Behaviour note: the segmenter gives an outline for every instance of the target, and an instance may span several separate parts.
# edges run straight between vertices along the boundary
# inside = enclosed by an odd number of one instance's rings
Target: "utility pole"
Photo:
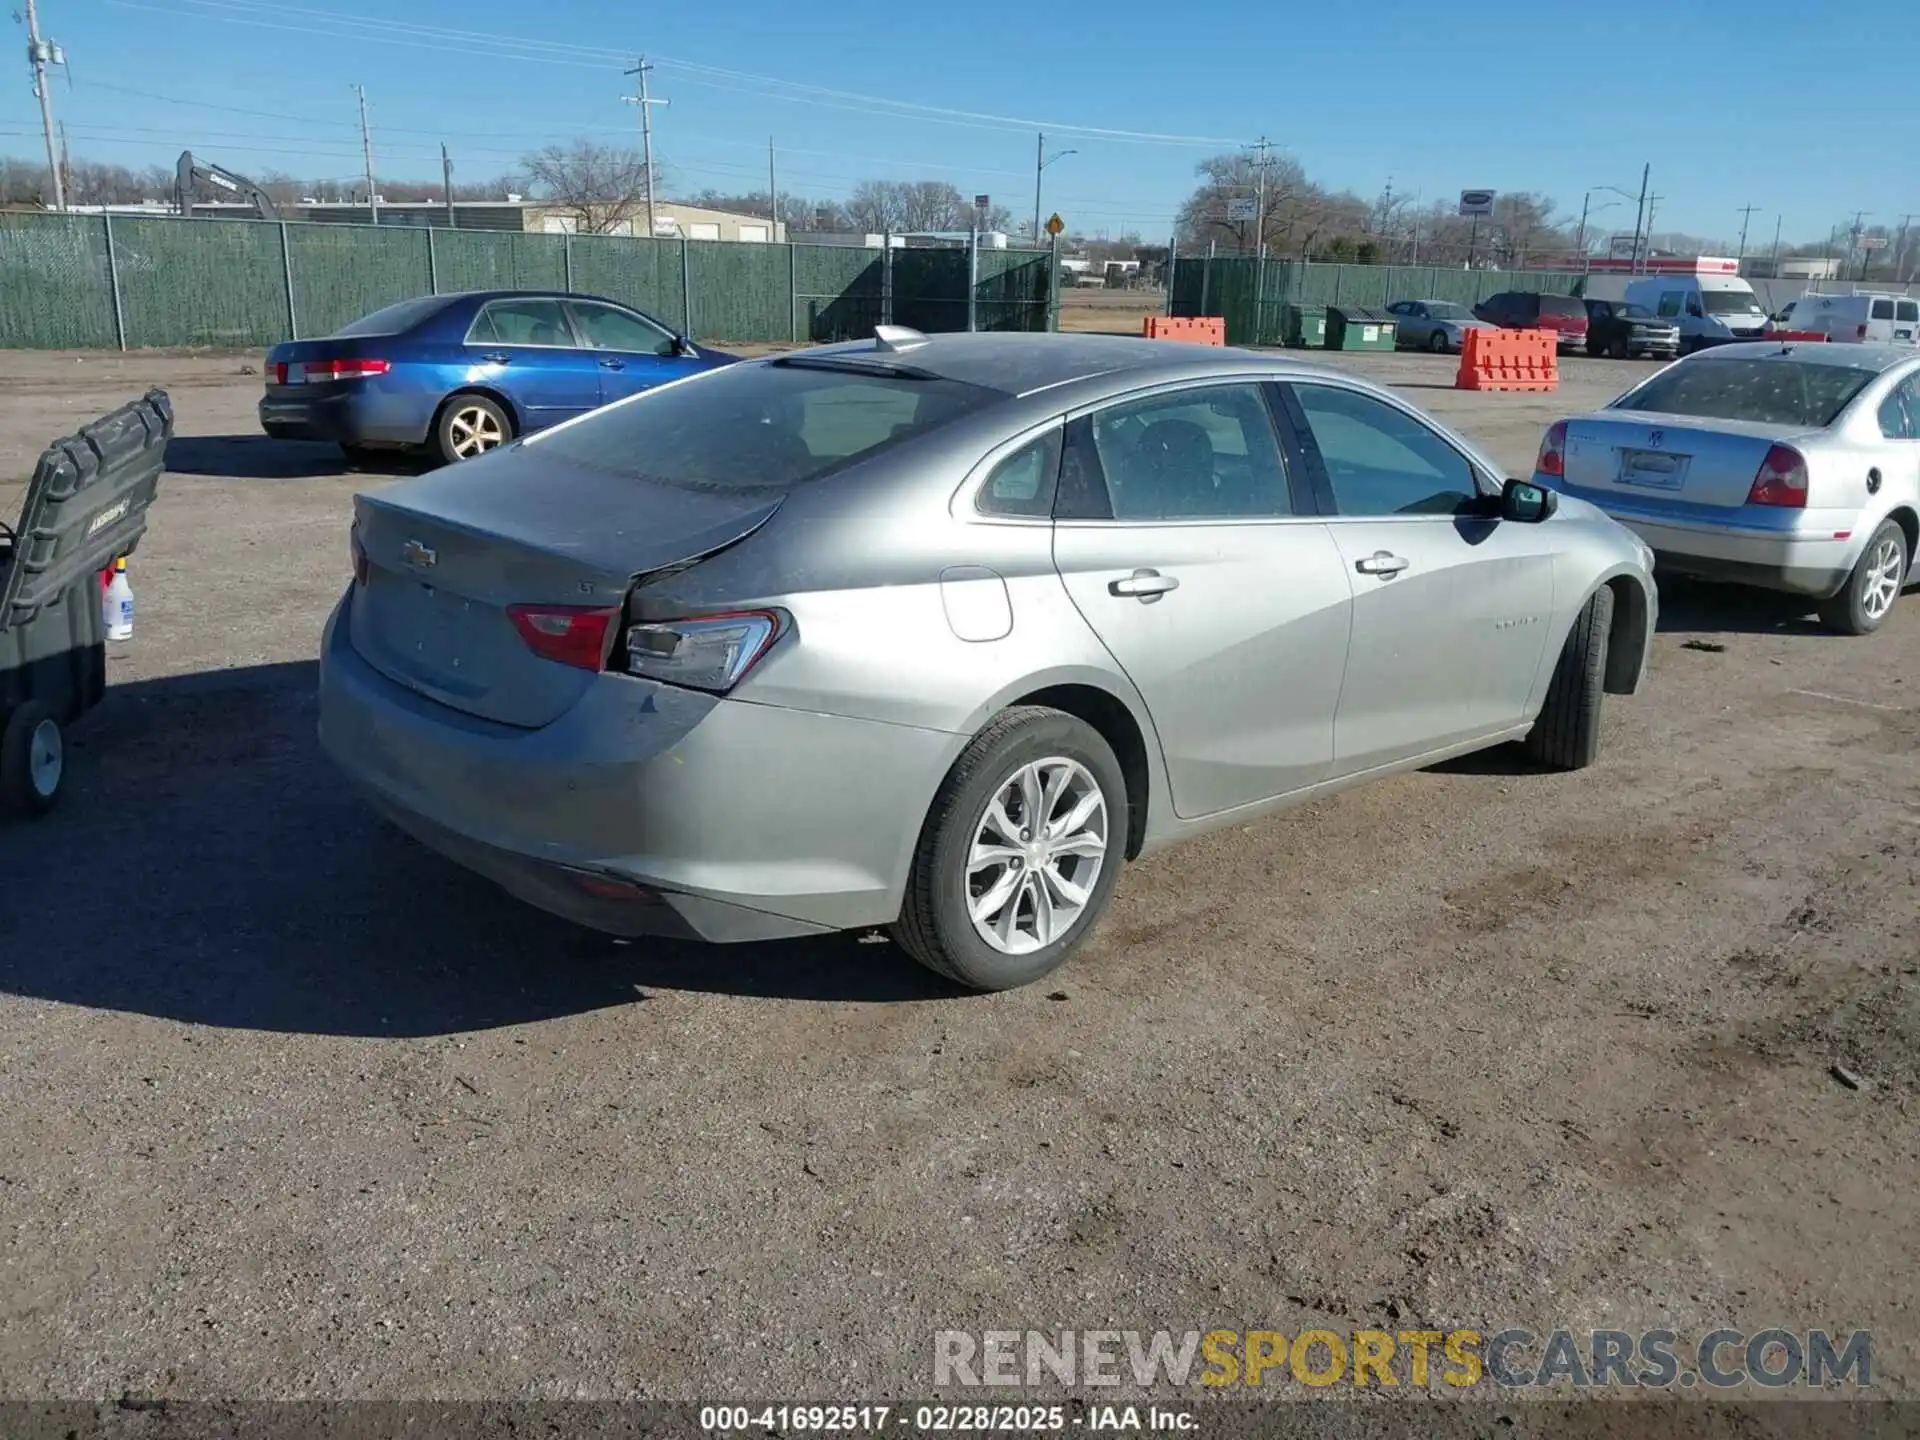
[[[1251,148],[1259,152],[1257,192],[1256,253],[1264,257],[1268,160],[1273,143],[1263,135]]]
[[[1864,217],[1868,212],[1857,210],[1848,233],[1849,240],[1845,270],[1852,270],[1854,257],[1859,248],[1859,242],[1861,237]],[[1863,262],[1860,278],[1864,279],[1865,266]]]
[[[42,39],[39,32],[36,0],[24,0],[24,17],[29,39],[29,55],[34,75],[34,89],[39,101],[49,167],[49,183],[53,194],[54,208],[58,211],[66,210],[66,195],[55,145],[55,133],[46,71],[49,63],[59,63],[57,48],[50,42]]]
[[[69,195],[73,192],[70,152],[65,124],[62,120],[59,124],[60,183],[63,193]]]
[[[656,232],[654,168],[651,135],[651,110],[654,105],[667,106],[670,101],[650,97],[649,76],[653,68],[643,55],[637,58],[636,68],[623,73],[638,76],[638,95],[623,97],[626,101],[639,106],[642,130],[645,200],[647,219],[647,232],[650,239]]]
[[[443,171],[444,198],[447,208],[448,224],[450,228],[457,228],[457,221],[454,210],[453,167],[444,141],[440,146]]]
[[[1069,149],[1061,151],[1050,157],[1045,154],[1045,133],[1038,133],[1036,139],[1035,201],[1032,233],[1034,248],[1040,248],[1042,180],[1045,167],[1068,155],[1078,154],[1077,150]]]
[[[371,224],[378,225],[378,209],[364,85],[355,84],[354,88],[358,96],[360,124],[362,132],[364,162]]]
[[[1576,252],[1584,258],[1587,254],[1586,245],[1586,229],[1592,190],[1588,190],[1583,197],[1583,205],[1576,240]]]
[[[1744,258],[1750,217],[1759,207],[1750,204],[1740,210],[1742,217],[1742,225],[1736,259],[1736,267]]]
[[[1910,223],[1915,217],[1914,212],[1901,215],[1894,267],[1894,280],[1904,283],[1907,272],[1906,262]]]
[[[1643,175],[1636,214],[1635,231],[1630,272],[1637,275],[1640,271],[1642,227],[1647,220],[1647,196],[1651,162],[1643,165]]]
[[[1772,250],[1772,261],[1776,279],[1778,275],[1778,265],[1783,217],[1782,215],[1776,215],[1776,227]]]
[[[768,145],[769,203],[771,230],[769,236],[770,242],[778,242],[780,238],[780,213],[775,166],[775,150],[774,139],[770,135]]]

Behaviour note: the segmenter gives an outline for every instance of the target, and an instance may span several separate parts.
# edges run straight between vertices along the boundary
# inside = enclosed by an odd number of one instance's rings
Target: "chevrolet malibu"
[[[285,342],[269,351],[258,412],[263,431],[272,438],[333,441],[354,461],[374,460],[384,453],[424,449],[445,463],[468,460],[507,442],[674,379],[732,361],[731,355],[699,347],[651,316],[597,297],[549,292],[507,291],[434,295],[402,301],[369,314],[324,338]]]
[[[325,629],[320,685],[320,740],[333,761],[401,828],[530,903],[616,936],[661,933],[737,942],[881,926],[928,967],[977,990],[1019,986],[1052,971],[1089,937],[1129,859],[1360,782],[1515,739],[1543,766],[1574,770],[1595,760],[1602,698],[1639,687],[1658,607],[1647,548],[1595,508],[1501,473],[1468,443],[1381,388],[1285,357],[1102,336],[923,335],[884,326],[875,339],[740,363],[662,387],[461,465],[356,497],[351,582]]]

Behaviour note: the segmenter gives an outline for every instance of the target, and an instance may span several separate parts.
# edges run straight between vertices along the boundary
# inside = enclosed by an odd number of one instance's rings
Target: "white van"
[[[1776,328],[1798,331],[1814,331],[1825,334],[1832,342],[1920,344],[1920,299],[1886,294],[1863,293],[1846,295],[1807,294],[1800,297],[1791,306],[1785,323]]]
[[[1672,319],[1680,326],[1682,355],[1708,345],[1763,337],[1768,317],[1751,286],[1737,276],[1712,274],[1673,274],[1642,277],[1627,285],[1626,302],[1644,306],[1660,317]]]

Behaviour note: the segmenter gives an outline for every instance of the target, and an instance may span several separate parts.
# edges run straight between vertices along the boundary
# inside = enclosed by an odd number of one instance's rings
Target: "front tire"
[[[1600,715],[1614,601],[1613,591],[1604,584],[1588,601],[1573,624],[1556,665],[1541,711],[1523,745],[1534,763],[1553,769],[1571,771],[1586,768],[1597,759]]]
[[[1858,636],[1876,631],[1890,612],[1904,584],[1910,559],[1904,530],[1893,520],[1886,520],[1877,528],[1841,591],[1821,604],[1818,612],[1823,623],[1839,633]]]
[[[434,437],[436,453],[443,463],[452,464],[478,456],[511,440],[514,434],[512,419],[500,405],[485,395],[468,392],[454,395],[443,405],[435,425]]]
[[[1058,968],[1086,941],[1110,901],[1126,850],[1129,804],[1122,768],[1100,732],[1073,716],[1050,708],[1021,705],[997,716],[961,754],[935,797],[917,847],[900,918],[891,929],[896,942],[924,966],[971,989],[991,992],[1027,985]]]
[[[1429,347],[1434,354],[1445,354],[1449,352],[1450,346],[1445,332],[1437,330],[1431,334],[1429,341]]]
[[[13,710],[0,734],[0,807],[28,819],[44,815],[57,803],[65,777],[65,747],[60,725],[52,710],[41,702],[29,700]]]

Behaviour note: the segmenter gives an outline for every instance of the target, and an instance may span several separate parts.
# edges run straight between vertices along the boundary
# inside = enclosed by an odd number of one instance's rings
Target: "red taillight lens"
[[[1803,456],[1792,448],[1777,444],[1770,448],[1757,473],[1748,497],[1749,504],[1804,508],[1807,502],[1808,474]]]
[[[513,605],[506,608],[508,616],[529,648],[540,657],[585,670],[600,671],[604,665],[609,632],[621,612],[621,607],[600,607]]]
[[[1558,478],[1565,478],[1564,451],[1567,429],[1566,422],[1556,422],[1547,432],[1540,449],[1536,465],[1536,473]]]
[[[288,381],[288,364],[284,362],[276,362],[268,367],[269,384],[278,385],[285,385]]]
[[[308,361],[300,365],[301,380],[306,383],[322,383],[339,380],[365,378],[386,374],[391,370],[391,362],[385,359],[354,358]]]
[[[358,538],[357,531],[350,531],[350,550],[355,583],[360,586],[366,585],[369,577],[369,560],[366,552]]]

